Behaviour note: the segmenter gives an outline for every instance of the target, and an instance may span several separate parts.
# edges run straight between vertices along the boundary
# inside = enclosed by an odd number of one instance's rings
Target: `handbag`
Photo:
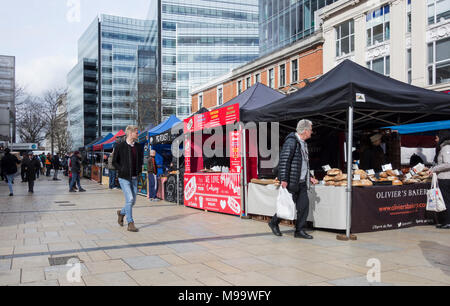
[[[293,200],[292,194],[285,188],[281,187],[280,186],[279,194],[277,200],[277,217],[282,219],[289,220],[294,220],[296,212],[296,206]]]
[[[446,210],[446,206],[441,192],[438,185],[438,182],[436,173],[433,173],[431,189],[427,193],[427,205],[426,210],[428,211],[441,212]]]

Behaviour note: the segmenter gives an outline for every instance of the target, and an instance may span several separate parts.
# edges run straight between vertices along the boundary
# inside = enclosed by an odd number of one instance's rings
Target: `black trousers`
[[[440,179],[438,180],[439,188],[441,191],[447,210],[438,214],[438,222],[441,224],[445,225],[450,224],[450,181],[449,179],[445,180]]]
[[[29,192],[34,192],[34,180],[28,180],[28,184]]]
[[[296,205],[297,214],[296,229],[297,232],[303,230],[306,224],[309,213],[309,204],[308,191],[306,183],[300,185],[300,189],[297,193],[293,193],[293,200]],[[271,223],[278,225],[282,221],[275,215],[272,219]]]

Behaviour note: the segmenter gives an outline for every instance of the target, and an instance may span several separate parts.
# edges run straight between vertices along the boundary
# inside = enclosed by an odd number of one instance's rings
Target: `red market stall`
[[[249,131],[243,132],[243,126],[239,124],[241,110],[248,110],[267,105],[286,96],[262,84],[258,83],[247,90],[237,97],[212,111],[196,115],[185,120],[184,125],[185,143],[184,141],[185,159],[184,190],[184,205],[190,207],[210,211],[239,216],[246,215],[245,201],[246,187],[249,181],[257,176],[258,162],[257,157],[249,157],[247,148],[256,150],[249,140]],[[221,151],[225,157],[213,157],[208,159],[204,154],[203,149],[205,144],[212,145],[216,153]],[[222,134],[212,134],[211,130],[219,130]]]

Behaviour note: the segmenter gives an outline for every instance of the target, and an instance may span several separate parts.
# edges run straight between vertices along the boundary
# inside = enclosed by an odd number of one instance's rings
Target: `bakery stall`
[[[384,76],[369,70],[351,61],[346,60],[313,83],[283,99],[249,112],[241,112],[241,120],[245,122],[278,122],[287,133],[280,132],[280,143],[284,142],[286,134],[294,131],[299,120],[308,119],[312,121],[315,134],[309,143],[311,157],[311,168],[321,183],[310,190],[310,219],[316,228],[345,229],[347,238],[351,238],[351,233],[356,233],[385,230],[430,224],[434,222],[433,217],[426,212],[426,191],[431,186],[425,164],[418,164],[413,167],[403,167],[401,163],[399,135],[392,131],[383,131],[383,127],[422,122],[428,120],[438,121],[447,119],[450,114],[450,97],[445,94],[412,86]],[[249,186],[249,213],[262,214],[272,216],[276,209],[277,185]],[[359,165],[366,139],[380,133],[385,157],[384,162],[378,170]],[[323,138],[331,139],[320,149],[314,146]],[[266,192],[266,197],[259,197],[259,202],[252,199],[258,192]]]

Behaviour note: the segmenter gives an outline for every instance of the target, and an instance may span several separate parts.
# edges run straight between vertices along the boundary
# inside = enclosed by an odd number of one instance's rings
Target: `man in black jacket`
[[[8,148],[6,149],[5,150],[5,155],[2,160],[1,163],[2,170],[6,176],[10,192],[9,196],[13,196],[13,180],[17,172],[17,165],[21,163],[16,156],[11,154],[10,152],[11,152],[9,148]]]
[[[310,176],[309,159],[309,154],[306,140],[310,139],[312,134],[312,122],[308,120],[301,120],[298,124],[297,129],[297,133],[291,133],[287,138],[280,153],[279,170],[279,179],[281,182],[281,188],[287,188],[289,192],[293,195],[293,199],[296,204],[297,213],[296,230],[294,235],[296,238],[313,239],[313,237],[307,234],[303,229],[306,223],[309,212],[309,207],[308,190],[311,184],[318,184],[318,181]],[[276,214],[268,225],[276,236],[283,236],[278,226],[281,221]]]
[[[54,170],[54,175],[53,179],[54,181],[58,181],[58,173],[61,167],[60,158],[59,159],[59,154],[55,154],[53,157],[52,161],[52,165]]]
[[[128,227],[128,231],[133,232],[138,232],[138,230],[135,226],[132,214],[132,209],[136,202],[138,177],[141,175],[143,162],[143,149],[141,145],[135,142],[138,140],[138,128],[135,126],[128,126],[126,130],[126,141],[118,144],[114,151],[113,164],[117,171],[120,185],[125,197],[125,206],[121,211],[117,211],[119,225],[123,226],[124,217],[127,216]]]
[[[36,173],[41,170],[40,169],[40,162],[37,158],[33,156],[33,152],[29,152],[28,155],[29,158],[23,160],[23,165],[26,177],[28,182],[29,192],[30,193],[34,193],[34,182],[36,179]]]
[[[81,161],[80,152],[76,151],[72,157],[71,160],[71,164],[72,180],[71,180],[69,192],[76,192],[73,188],[76,183],[77,183],[79,192],[87,192],[81,186],[80,180],[81,166]]]

